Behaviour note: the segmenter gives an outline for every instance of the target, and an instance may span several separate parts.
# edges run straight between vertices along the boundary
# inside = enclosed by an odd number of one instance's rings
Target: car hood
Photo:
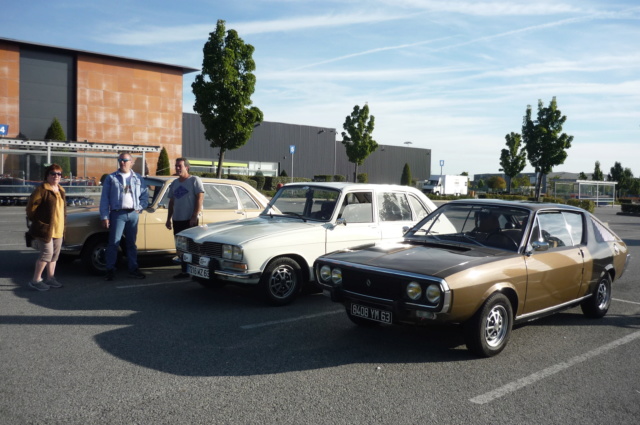
[[[320,258],[325,259],[337,260],[374,267],[428,275],[443,278],[467,269],[506,258],[521,255],[514,252],[484,248],[461,249],[454,247],[449,249],[441,247],[436,248],[422,245],[417,245],[406,243],[398,244],[382,244],[360,250],[336,252]]]
[[[192,239],[197,243],[214,242],[240,245],[256,239],[267,237],[279,236],[290,233],[298,233],[328,226],[332,224],[314,221],[304,221],[298,218],[262,216],[250,219],[223,222],[187,229],[179,234]]]

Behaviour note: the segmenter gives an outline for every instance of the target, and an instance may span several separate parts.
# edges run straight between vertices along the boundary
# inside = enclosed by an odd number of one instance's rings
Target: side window
[[[339,218],[344,218],[347,223],[369,223],[373,222],[373,205],[372,203],[373,197],[371,192],[354,192],[347,194],[340,208]]]
[[[418,221],[427,216],[429,212],[423,204],[413,195],[409,193],[408,198],[411,206],[413,210],[415,215],[414,220]]]
[[[227,185],[204,184],[204,190],[205,190],[203,202],[203,209],[238,209],[238,202],[232,187]]]
[[[592,218],[591,222],[593,226],[595,238],[598,243],[607,242],[613,242],[617,240],[615,236],[601,223]]]
[[[582,214],[576,213],[563,212],[563,215],[566,221],[574,246],[578,246],[582,243],[583,233],[583,227]]]
[[[572,246],[573,242],[565,221],[563,214],[559,212],[552,213],[543,213],[538,216],[542,239],[550,244],[550,249],[566,246]]]
[[[377,195],[378,207],[380,221],[411,221],[411,212],[408,201],[404,193],[382,192]]]
[[[242,205],[245,209],[260,209],[259,205],[257,204],[245,190],[239,187],[236,187],[236,191]]]

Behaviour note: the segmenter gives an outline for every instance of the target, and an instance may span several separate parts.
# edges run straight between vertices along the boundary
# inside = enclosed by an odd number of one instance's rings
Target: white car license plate
[[[188,264],[187,267],[187,271],[190,275],[198,277],[207,278],[208,280],[209,276],[209,270],[208,268],[198,267]]]
[[[374,308],[357,304],[351,304],[351,314],[356,317],[359,317],[388,324],[392,324],[392,312],[387,311]]]

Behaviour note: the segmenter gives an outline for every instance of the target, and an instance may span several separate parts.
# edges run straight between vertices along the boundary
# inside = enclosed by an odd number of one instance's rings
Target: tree
[[[488,179],[487,184],[487,186],[493,190],[499,191],[500,190],[504,190],[506,187],[506,182],[503,177],[497,176],[492,176]]]
[[[602,171],[601,170],[599,161],[596,161],[594,171],[592,175],[592,180],[595,181],[604,181],[604,176]]]
[[[521,193],[525,190],[522,188],[528,188],[530,185],[530,180],[528,176],[524,175],[520,175],[512,179],[511,183],[513,188],[519,188]]]
[[[401,179],[401,185],[405,185],[410,186],[412,185],[412,180],[411,171],[409,166],[408,163],[405,163],[402,174]]]
[[[521,135],[517,133],[512,132],[505,136],[506,142],[508,149],[502,149],[500,159],[500,165],[505,175],[509,177],[507,193],[511,193],[512,179],[518,175],[526,166],[526,152],[524,146],[521,146]]]
[[[237,149],[245,144],[251,136],[255,125],[263,120],[263,112],[252,104],[251,97],[255,89],[256,78],[254,74],[255,64],[252,58],[254,47],[249,44],[245,44],[236,31],[231,29],[225,32],[225,20],[218,20],[215,32],[210,33],[203,49],[202,73],[197,75],[192,85],[192,90],[195,96],[194,110],[198,113],[205,128],[205,138],[211,142],[211,147],[220,148],[216,175],[221,178],[225,151]]]
[[[369,108],[366,103],[362,109],[357,105],[353,107],[353,111],[350,116],[347,116],[343,125],[344,131],[341,133],[343,138],[342,143],[345,147],[349,161],[355,164],[354,177],[354,182],[357,182],[357,174],[358,166],[363,164],[364,160],[373,152],[377,149],[378,145],[372,137],[372,133],[374,129],[374,123],[375,119],[373,115],[369,116]]]
[[[531,105],[527,106],[526,114],[523,119],[522,132],[522,139],[525,145],[529,162],[534,167],[537,176],[535,192],[536,198],[540,198],[542,176],[551,172],[554,166],[563,164],[567,156],[566,149],[570,148],[573,137],[561,132],[566,119],[557,108],[556,98],[554,96],[548,107],[544,107],[542,100],[538,101],[538,113],[536,121],[532,121],[532,115]]]
[[[45,140],[62,141],[66,141],[66,136],[61,124],[58,119],[54,117],[52,122],[47,131],[44,138]],[[56,155],[51,157],[51,162],[59,165],[62,169],[63,175],[70,175],[71,171],[70,156],[60,156]]]
[[[580,172],[578,178],[580,180],[588,180],[588,176],[583,172]]]
[[[164,146],[160,152],[157,164],[156,171],[156,175],[161,176],[167,176],[171,175],[171,165],[167,151]]]

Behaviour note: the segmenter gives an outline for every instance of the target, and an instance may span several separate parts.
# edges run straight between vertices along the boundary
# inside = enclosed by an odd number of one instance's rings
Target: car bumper
[[[80,255],[83,246],[82,244],[76,245],[67,245],[63,243],[61,247],[61,253],[68,255]]]
[[[445,293],[443,304],[435,308],[405,301],[380,298],[361,294],[345,290],[341,288],[323,284],[320,284],[325,293],[329,295],[332,301],[345,305],[348,309],[351,304],[357,304],[375,308],[393,313],[394,322],[403,323],[410,323],[417,324],[434,321],[444,321],[448,315],[442,312],[443,305],[448,306],[450,302],[450,293]]]

